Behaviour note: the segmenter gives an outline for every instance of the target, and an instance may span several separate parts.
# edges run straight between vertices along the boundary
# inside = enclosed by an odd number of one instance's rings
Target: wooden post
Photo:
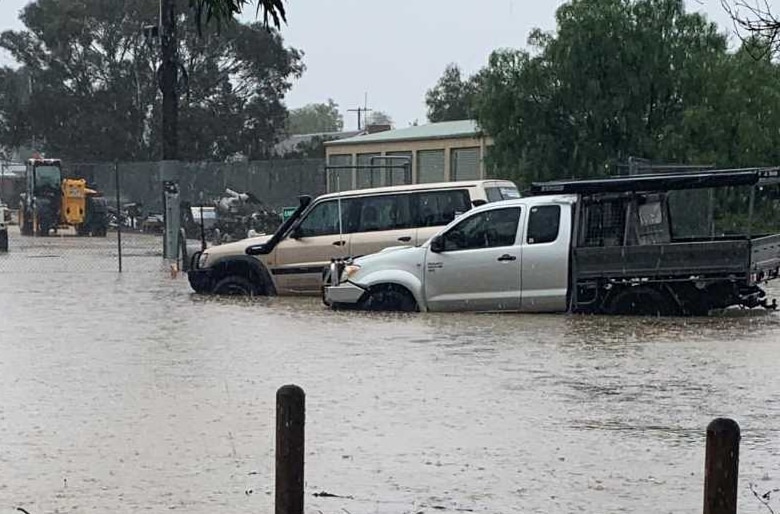
[[[293,385],[287,385],[280,388],[277,392],[276,445],[276,476],[275,499],[275,514],[303,514],[304,504],[304,435],[305,413],[305,393],[300,387]]]
[[[734,420],[723,418],[719,418],[712,421],[707,428],[705,467],[704,500],[704,514],[737,514],[738,463],[739,458],[740,428]]]

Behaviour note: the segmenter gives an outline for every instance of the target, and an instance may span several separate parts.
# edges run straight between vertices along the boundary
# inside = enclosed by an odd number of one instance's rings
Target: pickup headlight
[[[342,281],[348,280],[350,278],[354,275],[359,271],[361,267],[355,264],[351,264],[344,267],[342,275]]]
[[[204,252],[199,256],[198,263],[198,268],[201,269],[205,268],[208,262],[209,257],[209,253]]]

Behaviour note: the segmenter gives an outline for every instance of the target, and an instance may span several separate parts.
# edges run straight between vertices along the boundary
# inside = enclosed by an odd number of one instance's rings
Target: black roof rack
[[[762,184],[760,185],[780,184],[780,168],[751,168],[747,169],[737,169],[711,170],[695,172],[670,173],[646,175],[621,176],[597,179],[565,180],[532,183],[528,193],[532,195],[567,194],[586,194],[628,192],[655,192],[675,190],[723,187]]]

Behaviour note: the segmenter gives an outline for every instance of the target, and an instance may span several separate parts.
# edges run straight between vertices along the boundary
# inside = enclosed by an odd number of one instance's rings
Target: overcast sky
[[[367,94],[369,107],[387,112],[400,128],[416,121],[426,122],[424,94],[437,80],[449,62],[457,63],[470,74],[484,65],[491,51],[500,47],[524,47],[529,31],[536,26],[547,30],[554,29],[554,12],[563,0],[288,0],[288,25],[281,29],[288,44],[304,51],[307,70],[288,95],[287,104],[291,108],[332,98],[340,105],[348,129],[356,126],[356,115],[345,111],[362,105]],[[689,8],[703,11],[726,31],[733,30],[719,0],[688,0]],[[0,29],[20,28],[18,13],[28,0],[0,0]],[[0,64],[10,64],[8,55],[0,55]]]

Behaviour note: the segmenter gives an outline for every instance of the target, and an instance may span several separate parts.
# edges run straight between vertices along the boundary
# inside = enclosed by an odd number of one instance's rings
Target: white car
[[[332,273],[339,277],[324,289],[324,302],[334,307],[358,307],[373,310],[426,311],[514,311],[547,312],[566,311],[567,305],[569,251],[571,226],[572,208],[577,196],[557,195],[524,198],[487,204],[462,215],[425,243],[417,247],[393,247],[340,266],[334,263]]]

